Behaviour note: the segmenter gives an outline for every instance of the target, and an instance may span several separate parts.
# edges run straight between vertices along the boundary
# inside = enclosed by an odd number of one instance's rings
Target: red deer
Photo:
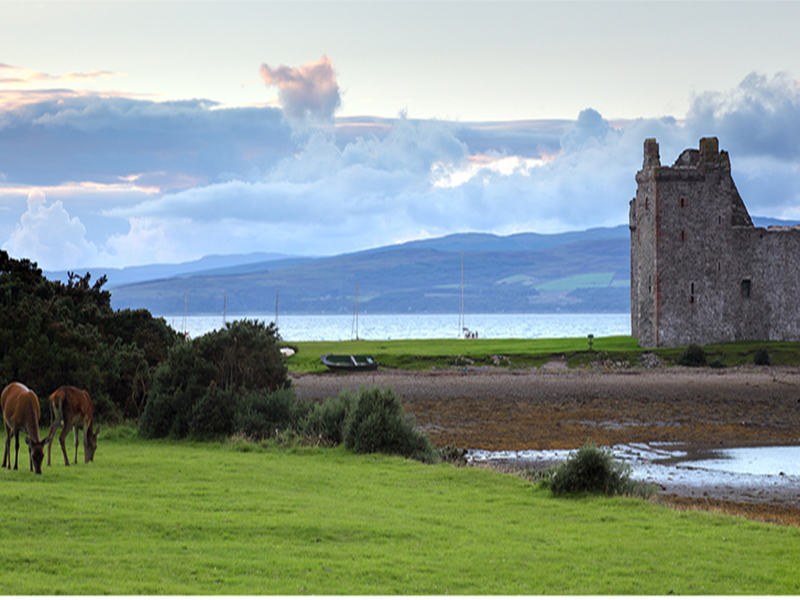
[[[50,395],[49,399],[51,411],[51,426],[47,437],[48,449],[48,455],[47,466],[51,465],[51,452],[52,442],[56,431],[63,422],[63,427],[59,438],[66,466],[69,466],[65,442],[69,430],[74,427],[75,443],[75,463],[77,463],[79,440],[79,429],[83,428],[85,464],[92,461],[97,447],[97,438],[100,428],[93,432],[93,406],[89,395],[86,391],[70,386],[62,386]]]
[[[18,469],[19,434],[22,429],[27,432],[26,442],[29,448],[30,470],[40,474],[44,453],[44,445],[46,440],[40,440],[38,424],[40,416],[40,409],[38,399],[35,393],[22,384],[14,382],[6,386],[0,397],[0,410],[2,410],[6,434],[4,455],[2,467],[11,469],[10,452],[11,437],[14,436],[16,444],[14,470]]]

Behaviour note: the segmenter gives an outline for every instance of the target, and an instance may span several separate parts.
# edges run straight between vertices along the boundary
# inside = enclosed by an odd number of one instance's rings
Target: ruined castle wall
[[[631,319],[632,335],[638,339],[655,340],[656,301],[657,287],[655,267],[656,262],[655,243],[656,188],[653,180],[643,179],[640,183],[636,197],[631,201],[630,210],[631,246]]]
[[[658,345],[681,345],[726,336],[721,330],[723,301],[719,286],[724,266],[720,262],[728,253],[724,225],[730,224],[730,215],[721,220],[718,208],[724,192],[717,184],[716,177],[706,171],[693,168],[675,167],[663,170],[657,177],[659,198],[658,207],[657,238],[659,288]]]
[[[800,340],[800,267],[796,264],[800,253],[800,228],[755,229],[732,179],[727,153],[719,152],[716,138],[701,139],[700,150],[686,150],[672,167],[660,167],[655,140],[646,140],[644,167],[635,177],[638,183],[637,196],[631,203],[631,307],[632,333],[644,347],[718,343],[740,340]]]
[[[800,256],[800,228],[735,228],[733,234],[733,251],[738,258],[728,310],[728,318],[737,325],[733,340],[750,340],[755,339],[781,341],[800,341],[800,270],[797,261]]]

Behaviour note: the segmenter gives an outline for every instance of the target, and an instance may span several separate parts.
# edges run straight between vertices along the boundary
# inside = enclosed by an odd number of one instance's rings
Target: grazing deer
[[[4,455],[2,467],[11,469],[10,452],[11,437],[14,436],[16,448],[14,470],[18,469],[19,434],[22,429],[27,432],[26,442],[29,448],[30,470],[40,474],[44,453],[44,445],[46,440],[40,440],[38,424],[40,416],[40,409],[38,399],[35,393],[22,384],[14,382],[6,386],[0,397],[0,410],[2,410],[6,434]]]
[[[47,466],[51,465],[51,447],[56,430],[63,422],[63,427],[59,438],[66,466],[69,466],[65,442],[69,429],[74,428],[75,442],[75,464],[77,462],[79,439],[79,429],[83,428],[85,464],[92,461],[97,447],[97,438],[100,428],[93,432],[93,406],[89,395],[86,391],[70,386],[62,386],[50,395],[49,400],[51,411],[51,426],[47,437],[48,449]]]

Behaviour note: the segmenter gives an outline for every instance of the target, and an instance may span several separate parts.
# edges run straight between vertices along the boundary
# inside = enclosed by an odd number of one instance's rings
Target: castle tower
[[[671,167],[661,167],[658,144],[654,138],[645,140],[643,168],[636,175],[637,195],[630,203],[629,222],[631,233],[631,332],[643,347],[680,346],[692,343],[706,344],[747,339],[800,339],[800,309],[798,303],[800,288],[800,228],[778,231],[755,228],[733,181],[728,153],[720,150],[717,138],[702,138],[698,150],[686,149]]]

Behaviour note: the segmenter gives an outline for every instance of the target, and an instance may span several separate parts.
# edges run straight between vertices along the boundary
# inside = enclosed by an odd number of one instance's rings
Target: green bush
[[[347,416],[358,400],[357,396],[347,390],[342,390],[337,398],[327,398],[323,403],[314,405],[303,421],[302,430],[305,435],[315,439],[321,444],[335,446],[342,444],[344,440],[343,433]]]
[[[761,366],[769,366],[771,363],[768,351],[766,347],[761,347],[755,352],[754,359],[754,364]]]
[[[454,445],[448,445],[437,450],[442,461],[461,467],[467,465],[467,457],[466,459],[467,450],[458,447]]]
[[[277,345],[277,331],[272,324],[266,326],[263,322],[244,320],[228,324],[225,329],[211,332],[194,340],[179,343],[171,348],[165,361],[160,364],[154,375],[153,387],[140,422],[140,433],[149,438],[221,435],[235,431],[239,421],[244,419],[249,429],[263,433],[264,428],[276,426],[284,429],[286,420],[279,414],[284,404],[293,405],[294,394],[277,400],[268,396],[273,392],[291,390],[287,369]],[[215,394],[227,399],[224,407],[213,406],[213,398]],[[265,398],[262,402],[258,400],[247,401],[252,392]],[[226,420],[217,424],[210,422],[217,413]],[[239,416],[237,410],[244,410],[247,414]],[[199,408],[200,402],[208,405]]]
[[[428,437],[416,429],[412,420],[404,414],[401,401],[392,388],[383,390],[377,388],[362,388],[359,393],[357,402],[348,415],[344,429],[345,447],[358,453],[377,453],[394,454],[428,463],[437,463],[439,457]]]
[[[655,487],[645,485],[630,478],[631,468],[626,464],[615,459],[611,451],[600,449],[589,439],[586,444],[576,452],[570,454],[568,459],[552,468],[547,479],[548,488],[555,494],[577,492],[601,493],[608,495],[635,495],[647,497],[655,493]]]
[[[683,366],[694,367],[699,367],[706,366],[707,362],[706,354],[702,347],[696,344],[690,344],[682,355],[678,358],[678,363]]]
[[[297,402],[293,388],[280,389],[267,393],[252,392],[243,397],[240,401],[236,415],[234,427],[235,431],[255,440],[262,440],[273,436],[278,432],[291,429],[296,430],[305,414],[311,407],[306,403]]]
[[[194,404],[205,396],[216,372],[214,365],[199,356],[196,345],[191,342],[177,344],[170,349],[167,359],[158,368],[155,373],[152,392],[140,421],[139,430],[142,436],[148,438],[160,438],[167,437],[182,438],[189,435]]]
[[[192,437],[200,439],[227,437],[234,433],[234,422],[237,410],[236,398],[232,392],[220,390],[216,385],[212,385],[200,399],[193,406],[189,429]]]
[[[724,362],[719,359],[715,359],[709,363],[709,367],[713,369],[716,369],[725,368],[725,366]]]

